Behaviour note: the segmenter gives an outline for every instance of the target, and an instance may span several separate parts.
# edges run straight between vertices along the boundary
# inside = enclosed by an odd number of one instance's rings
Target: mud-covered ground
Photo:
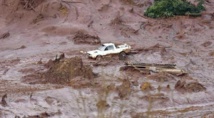
[[[93,118],[97,117],[116,118],[170,117],[188,118],[190,117],[199,118],[203,117],[210,118],[214,117],[214,87],[213,73],[214,65],[214,28],[214,2],[210,0],[205,3],[206,11],[199,17],[181,16],[165,19],[151,19],[143,16],[143,11],[153,2],[148,0],[137,0],[133,3],[123,0],[60,0],[40,0],[26,3],[21,0],[0,0],[0,97],[4,97],[0,104],[0,117],[4,118],[23,117],[28,117],[79,118],[86,117]],[[113,57],[108,57],[100,62],[94,60],[90,60],[83,54],[79,51],[85,51],[97,48],[100,43],[111,42],[119,44],[126,43],[132,46],[133,49],[139,51],[139,53],[128,56],[127,60],[123,61],[119,60],[117,56]],[[65,53],[65,59],[70,59],[74,57],[81,57],[82,63],[76,65],[80,70],[76,76],[72,74],[68,76],[71,80],[66,79],[66,83],[60,83],[59,77],[56,82],[48,80],[55,80],[53,75],[43,75],[47,72],[57,72],[44,65],[51,59],[54,60],[56,56],[62,53]],[[181,76],[166,74],[159,74],[153,73],[150,75],[143,74],[136,71],[120,71],[125,62],[131,62],[154,63],[175,63],[177,67],[186,71],[189,75]],[[199,83],[206,89],[200,90],[193,90],[188,86],[175,86],[179,80]],[[89,75],[88,71],[81,68],[86,66],[92,69],[94,74],[93,78],[83,75]]]

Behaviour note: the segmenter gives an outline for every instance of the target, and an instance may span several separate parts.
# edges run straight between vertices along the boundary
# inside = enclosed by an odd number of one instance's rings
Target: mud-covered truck
[[[119,59],[123,60],[124,59],[126,58],[126,54],[130,52],[131,48],[131,46],[127,44],[117,45],[116,45],[113,43],[103,43],[105,44],[101,44],[103,45],[98,48],[98,49],[86,52],[89,58],[91,58],[99,60],[104,56],[108,55],[117,54],[119,55]]]

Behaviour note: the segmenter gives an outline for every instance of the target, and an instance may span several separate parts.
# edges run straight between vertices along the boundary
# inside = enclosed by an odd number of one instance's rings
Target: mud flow
[[[75,35],[73,39],[74,43],[77,44],[93,44],[93,45],[97,44],[101,44],[100,38],[97,36],[92,36],[88,34],[86,34],[80,31],[78,31]]]
[[[48,117],[53,118],[86,118],[161,118],[172,118],[176,117],[183,118],[214,118],[214,78],[214,33],[214,2],[211,0],[204,0],[205,11],[196,16],[188,15],[154,19],[144,16],[144,11],[155,2],[151,0],[46,0],[0,0],[0,118],[44,118]],[[94,53],[98,53],[98,49],[103,43],[126,44],[131,46],[131,51],[121,53],[123,58],[122,61],[119,54],[112,55],[100,56],[100,58],[92,59],[88,58],[87,51],[95,50]],[[197,4],[197,1],[191,0],[187,0],[193,4]]]

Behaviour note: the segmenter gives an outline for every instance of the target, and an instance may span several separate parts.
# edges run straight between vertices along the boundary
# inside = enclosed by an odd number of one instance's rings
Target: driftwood
[[[27,10],[31,10],[35,11],[35,9],[39,4],[43,2],[43,0],[20,0],[20,4],[24,6],[22,7]]]
[[[4,39],[9,37],[11,35],[9,34],[11,33],[7,32],[5,33],[4,33],[0,35],[0,39]]]
[[[144,63],[125,63],[125,67],[128,68],[132,68],[141,72],[143,73],[147,72],[145,73],[152,72],[159,73],[163,72],[175,74],[183,74],[187,73],[185,71],[181,69],[177,69],[175,64],[160,64]]]
[[[56,55],[55,60],[52,62],[58,62],[63,59],[65,58],[65,54],[63,53],[59,55],[59,57],[58,59],[58,55]]]
[[[3,96],[1,101],[1,105],[4,107],[8,106],[7,101],[6,103],[7,94],[6,94],[4,95]]]
[[[129,63],[124,63],[128,66],[131,66],[142,67],[142,68],[150,66],[160,67],[165,68],[175,68],[176,65],[174,64],[159,64],[145,63],[131,63],[133,64]]]

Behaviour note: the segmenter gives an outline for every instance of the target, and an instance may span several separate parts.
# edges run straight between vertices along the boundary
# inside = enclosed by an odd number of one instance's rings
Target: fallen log
[[[181,69],[177,69],[175,64],[163,64],[147,63],[125,63],[125,67],[126,69],[128,68],[132,68],[141,72],[143,73],[147,72],[145,73],[152,72],[157,73],[161,73],[166,72],[164,73],[178,74],[178,75],[182,74],[186,74],[186,72],[185,71]]]
[[[151,66],[165,68],[175,68],[176,65],[174,64],[162,64],[148,63],[125,63],[125,65],[130,66],[143,67],[141,68],[146,67],[151,67]]]

